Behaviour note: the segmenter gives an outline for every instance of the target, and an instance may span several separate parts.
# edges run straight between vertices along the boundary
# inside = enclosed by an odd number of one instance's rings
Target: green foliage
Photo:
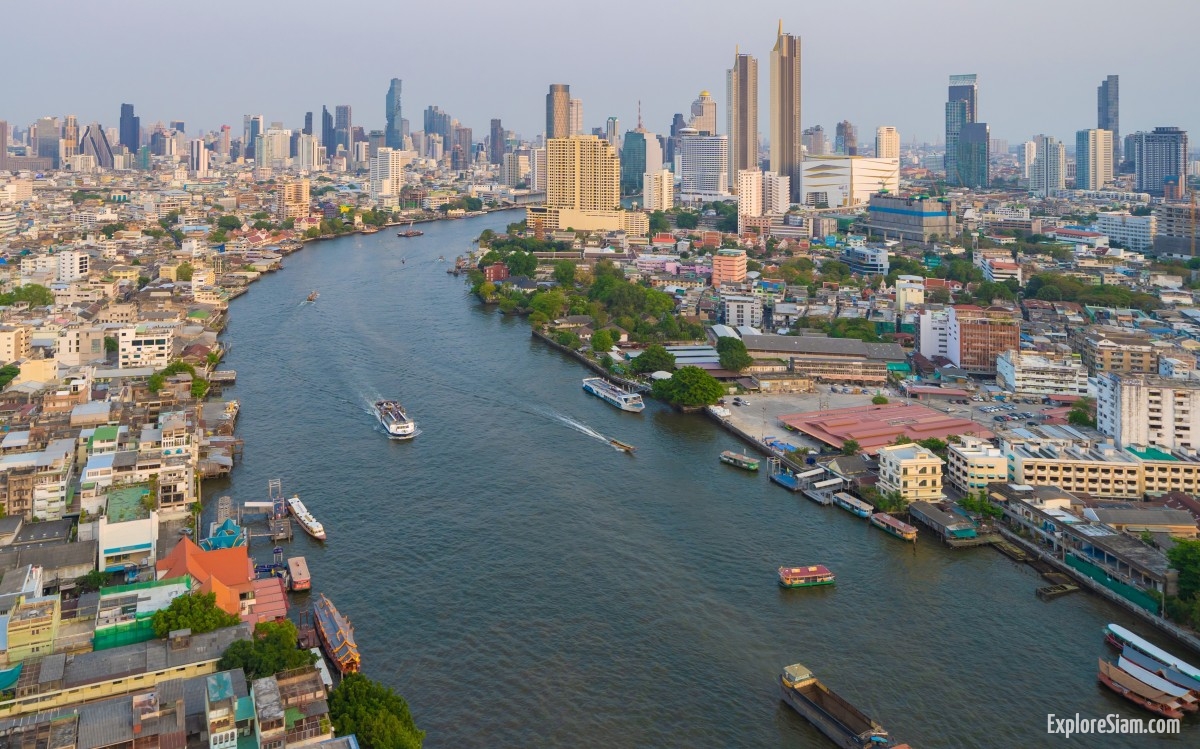
[[[345,676],[341,682],[331,693],[329,699],[330,716],[336,733],[341,736],[354,734],[362,749],[420,749],[426,733],[417,728],[405,700],[389,688],[357,672]]]
[[[723,336],[718,339],[716,347],[719,357],[719,362],[722,368],[735,372],[740,372],[753,363],[753,357],[749,354],[743,341],[739,338],[728,336]]]
[[[1094,400],[1088,397],[1082,397],[1073,404],[1067,415],[1068,423],[1075,426],[1096,427],[1095,412],[1095,405]]]
[[[597,330],[592,334],[591,341],[592,350],[598,352],[606,352],[610,350],[614,344],[614,338],[611,332],[604,329]]]
[[[508,269],[510,274],[514,276],[521,276],[532,277],[536,271],[538,263],[536,256],[531,253],[519,252],[510,253],[504,261]]]
[[[217,227],[226,231],[239,230],[242,226],[242,219],[235,215],[228,214],[226,215],[222,215],[217,221]]]
[[[657,371],[672,372],[675,367],[675,356],[660,345],[652,344],[644,349],[641,354],[634,358],[629,366],[633,373],[647,373]]]
[[[691,211],[681,211],[675,215],[676,226],[681,229],[696,229],[699,223],[699,215]]]
[[[183,282],[190,282],[194,274],[194,268],[190,263],[184,262],[176,270],[176,280]]]
[[[1132,291],[1123,287],[1106,285],[1095,286],[1086,284],[1076,278],[1054,273],[1044,273],[1033,276],[1026,285],[1024,292],[1025,296],[1054,301],[1059,300],[1094,306],[1124,308],[1136,308],[1146,312],[1161,308],[1161,302],[1156,295]],[[1055,291],[1047,291],[1047,296],[1042,296],[1042,290],[1053,286],[1059,296],[1054,297]]]
[[[567,286],[573,286],[576,278],[576,265],[574,261],[568,260],[555,261],[553,273],[553,277],[560,285]]]
[[[116,232],[126,230],[127,227],[125,223],[118,222],[116,223],[112,223],[106,224],[100,227],[100,232],[104,235],[106,239],[112,239]]]
[[[243,669],[248,679],[256,679],[274,675],[283,671],[312,665],[316,660],[316,654],[298,648],[298,632],[296,626],[290,621],[276,622],[263,622],[256,625],[253,640],[237,640],[226,650],[218,664],[218,670]]]
[[[26,302],[32,307],[52,306],[54,301],[53,294],[47,287],[36,284],[29,284],[17,287],[8,293],[0,294],[0,306],[9,306],[21,302]]]
[[[7,386],[7,385],[19,375],[20,371],[19,367],[15,364],[11,364],[0,367],[0,390]]]
[[[984,281],[978,285],[974,292],[974,296],[978,303],[985,306],[990,305],[993,300],[1001,300],[1010,301],[1015,299],[1015,294],[1009,287],[1004,284]]]
[[[70,198],[73,203],[78,204],[88,200],[103,200],[102,195],[99,193],[79,190],[72,193]]]
[[[530,308],[545,315],[550,320],[560,317],[567,304],[566,295],[557,288],[543,291],[536,292],[529,302]]]
[[[109,584],[109,574],[100,570],[93,570],[82,576],[75,579],[76,588],[81,592],[90,592],[97,591]]]
[[[676,371],[670,379],[655,381],[652,390],[654,396],[673,405],[685,407],[700,407],[714,404],[724,395],[725,390],[721,383],[704,370],[694,366],[685,366]],[[635,365],[641,356],[634,360]]]
[[[578,349],[581,344],[581,340],[578,335],[570,331],[561,330],[554,333],[553,339],[560,345],[573,349]]]
[[[1191,539],[1175,538],[1173,547],[1167,551],[1167,557],[1171,567],[1179,573],[1178,581],[1179,589],[1178,597],[1185,600],[1195,598],[1200,595],[1200,539]]]
[[[999,518],[1003,516],[1003,509],[988,500],[986,490],[980,490],[977,497],[969,494],[960,499],[958,503],[960,507],[967,511],[981,516],[984,518]]]
[[[652,234],[662,232],[666,232],[670,231],[670,223],[663,211],[658,210],[652,212],[649,217],[649,230]]]
[[[880,395],[876,395],[871,399],[872,404],[877,405],[883,405],[888,404],[889,400],[886,396]]]
[[[238,616],[224,611],[217,607],[215,593],[201,594],[197,593],[180,595],[174,599],[168,607],[155,613],[152,621],[156,637],[165,638],[171,630],[190,629],[193,634],[199,634],[238,624],[240,620]]]
[[[107,335],[104,339],[104,349],[106,353],[116,353],[119,349],[118,339]]]
[[[194,378],[191,384],[190,391],[193,398],[200,399],[204,398],[207,394],[211,386],[209,382],[202,378]]]
[[[916,441],[916,444],[929,450],[937,455],[944,460],[948,457],[948,443],[938,438],[932,437],[925,439]]]
[[[852,456],[858,453],[861,449],[860,443],[857,440],[849,439],[844,441],[841,449],[843,454],[848,456]]]

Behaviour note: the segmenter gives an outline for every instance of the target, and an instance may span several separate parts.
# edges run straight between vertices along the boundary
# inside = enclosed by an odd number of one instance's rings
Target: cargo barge
[[[785,668],[780,676],[780,682],[783,698],[788,704],[842,749],[861,749],[865,747],[876,747],[880,749],[896,746],[885,729],[823,684],[803,664],[794,664]]]

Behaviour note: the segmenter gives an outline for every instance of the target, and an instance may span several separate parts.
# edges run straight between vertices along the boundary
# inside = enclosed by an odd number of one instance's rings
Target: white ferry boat
[[[294,495],[287,500],[287,505],[289,513],[297,520],[305,532],[314,538],[321,540],[326,540],[326,535],[323,526],[307,509],[303,503],[297,495]]]
[[[640,394],[627,391],[602,378],[584,378],[581,385],[585,391],[600,398],[611,405],[622,410],[632,412],[641,412],[646,407]]]
[[[375,415],[390,437],[394,439],[410,439],[415,436],[416,432],[415,422],[409,418],[401,404],[396,401],[382,400],[376,402],[373,407]]]

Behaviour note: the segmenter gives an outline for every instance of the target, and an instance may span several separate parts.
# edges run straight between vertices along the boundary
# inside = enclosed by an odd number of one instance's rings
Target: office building
[[[333,115],[328,111],[327,107],[323,105],[322,110],[321,144],[326,150],[328,156],[332,157],[336,152],[336,141]]]
[[[648,173],[656,173],[663,168],[663,150],[658,138],[655,134],[647,132],[639,127],[639,129],[627,132],[623,140],[623,147],[620,152],[621,166],[621,193],[627,195],[643,192],[644,175]]]
[[[1066,173],[1066,161],[1065,146],[1052,137],[1038,134],[1034,139],[1036,154],[1030,171],[1029,184],[1029,193],[1039,197],[1055,196],[1058,190],[1065,189]]]
[[[611,144],[619,150],[621,147],[621,143],[619,131],[619,119],[613,115],[606,119],[605,139]]]
[[[386,123],[384,131],[384,145],[392,149],[399,150],[404,148],[404,135],[402,125],[402,80],[398,78],[392,78],[385,99],[385,111]]]
[[[122,103],[121,107],[120,124],[120,144],[126,147],[130,153],[136,153],[140,145],[140,119],[134,115],[134,105]]]
[[[978,111],[976,74],[954,75],[950,77],[947,103],[945,107],[945,145],[946,149],[944,163],[948,184],[956,186],[969,186],[963,181],[958,163],[959,155],[959,138],[964,127],[977,121]]]
[[[1112,153],[1114,142],[1114,133],[1103,129],[1091,129],[1077,131],[1075,156],[1076,162],[1075,190],[1099,190],[1114,181],[1113,167],[1114,160]]]
[[[958,135],[956,167],[961,186],[976,189],[984,189],[990,187],[990,132],[988,124],[975,122],[964,125]]]
[[[648,230],[648,218],[645,213],[620,210],[620,163],[614,147],[605,140],[590,135],[548,139],[546,147],[546,200],[544,206],[527,208],[527,222],[536,234],[568,228],[580,231],[624,231],[643,236]]]
[[[1098,87],[1097,92],[1098,108],[1097,129],[1105,130],[1111,133],[1113,174],[1118,174],[1122,160],[1121,141],[1119,122],[1119,75],[1109,75]]]
[[[1155,222],[1154,230],[1155,234],[1153,249],[1156,254],[1189,257],[1196,256],[1200,250],[1200,214],[1188,203],[1160,203],[1154,207],[1153,218]]]
[[[438,135],[442,140],[443,144],[447,144],[452,140],[453,118],[447,113],[441,110],[440,107],[431,105],[425,111],[423,116],[424,130],[426,137],[432,134]]]
[[[836,124],[835,135],[835,154],[851,156],[855,156],[858,154],[857,141],[857,129],[849,120],[845,120]]]
[[[584,135],[583,112],[582,99],[573,98],[569,100],[568,110],[569,130],[569,135]]]
[[[472,129],[455,125],[452,131],[450,154],[451,158],[451,169],[458,171],[467,170],[473,162],[473,156],[474,150]]]
[[[352,109],[350,105],[336,105],[334,116],[334,142],[335,150],[344,149],[347,159],[351,159],[353,155],[354,136],[353,132]]]
[[[506,145],[505,132],[502,123],[500,119],[492,119],[490,123],[489,140],[489,163],[496,165],[501,165],[506,151]]]
[[[547,141],[572,136],[570,115],[571,101],[569,85],[565,84],[551,84],[546,99],[546,123],[545,136]]]
[[[290,163],[291,141],[291,131],[272,127],[260,134],[255,140],[255,161],[257,166],[275,169],[286,169]]]
[[[865,245],[862,237],[848,239],[849,243],[843,250],[841,255],[838,259],[849,267],[852,273],[864,276],[886,276],[891,268],[887,249],[883,247],[869,247]]]
[[[38,158],[48,160],[52,168],[58,168],[60,161],[60,150],[61,130],[58,118],[54,117],[45,117],[39,119],[35,125],[36,133],[33,143]]]
[[[1138,132],[1133,134],[1132,141],[1133,153],[1126,155],[1132,157],[1135,174],[1136,190],[1169,200],[1183,200],[1187,195],[1188,133],[1177,127],[1157,127],[1151,132]]]
[[[104,129],[99,123],[93,122],[86,127],[79,141],[79,153],[93,158],[97,166],[106,169],[112,169],[114,165],[114,154]]]
[[[257,154],[256,150],[258,138],[265,130],[263,115],[244,115],[243,140],[243,157],[247,159],[257,159]]]
[[[384,147],[379,149],[377,156],[370,160],[369,172],[370,176],[371,193],[374,198],[394,198],[400,196],[404,183],[404,170],[406,165],[411,162],[413,152]]]
[[[697,135],[694,131],[684,130],[679,137],[676,156],[676,171],[680,180],[679,192],[682,199],[718,199],[729,195],[728,162],[731,150],[728,145],[728,135],[707,136]]]
[[[687,126],[695,130],[700,134],[713,135],[717,134],[717,106],[709,91],[703,90],[691,106],[691,118]]]
[[[728,149],[726,186],[736,186],[738,171],[758,168],[759,133],[758,122],[758,81],[757,60],[749,55],[736,53],[733,67],[727,71],[727,145]],[[689,192],[686,188],[681,187],[681,192]]]
[[[818,156],[827,154],[827,145],[824,131],[822,126],[816,125],[803,131],[802,136],[802,144],[805,150],[806,156]]]
[[[798,202],[801,177],[800,171],[803,155],[801,120],[801,41],[799,37],[784,33],[780,20],[775,45],[770,54],[769,144],[770,152],[770,171],[776,174],[789,177],[793,189],[792,200]],[[745,169],[755,168],[748,165]]]
[[[530,152],[526,150],[510,153],[504,153],[499,172],[499,181],[507,186],[515,187],[523,183],[528,187],[528,177],[531,166]]]
[[[296,169],[305,172],[316,170],[321,166],[323,161],[318,150],[322,148],[315,135],[302,133],[297,140],[296,156],[293,163]]]
[[[882,190],[893,192],[899,190],[899,158],[875,158],[856,156],[826,155],[806,157],[802,164],[801,185],[798,191],[800,204],[816,207],[843,207],[867,203],[871,195]]]
[[[726,283],[739,284],[744,282],[747,276],[747,256],[745,251],[740,249],[719,249],[713,257],[711,282],[713,287],[717,288]]]
[[[60,163],[69,163],[69,159],[78,153],[80,134],[77,119],[75,115],[67,115],[64,121],[60,149]]]
[[[1200,445],[1200,380],[1171,379],[1148,374],[1127,374],[1107,373],[1097,377],[1097,428],[1121,447],[1150,446],[1168,450],[1192,451]]]
[[[656,172],[646,173],[643,177],[643,209],[647,211],[664,211],[669,210],[673,207],[674,199],[674,175],[669,169],[660,169]]]
[[[1157,220],[1155,215],[1143,216],[1134,216],[1127,212],[1101,212],[1097,214],[1096,230],[1109,238],[1110,242],[1137,252],[1145,252],[1153,249],[1156,232]]]
[[[875,143],[875,158],[900,158],[900,137],[896,128],[891,126],[881,126],[877,128]]]
[[[877,448],[876,457],[879,467],[878,490],[884,494],[896,492],[907,502],[922,501],[937,502],[942,500],[942,473],[944,461],[929,449],[915,444],[885,445]]]
[[[302,134],[311,135],[313,134],[313,111],[309,111],[305,113],[304,121],[304,125],[302,129]]]
[[[189,169],[198,178],[205,178],[208,176],[209,164],[209,152],[203,139],[194,139],[189,142]]]
[[[947,308],[947,358],[955,365],[971,374],[992,375],[997,372],[997,360],[1003,352],[1020,349],[1020,313],[1012,309],[997,307],[982,308],[974,305],[955,305]]]
[[[937,198],[924,195],[899,195],[892,192],[885,194],[876,192],[870,195],[867,219],[867,227],[872,234],[879,234],[884,239],[897,239],[927,243],[937,239],[949,239],[958,235],[956,203],[949,198]]]
[[[786,214],[791,208],[791,178],[787,176],[776,174],[772,172],[763,173],[762,198],[762,215],[779,215]]]
[[[1080,355],[1075,353],[1029,352],[1018,350],[1011,350],[1002,353],[998,358],[996,366],[997,384],[1008,391],[1020,394],[1037,394],[1042,395],[1061,394],[1088,395],[1088,373]]]

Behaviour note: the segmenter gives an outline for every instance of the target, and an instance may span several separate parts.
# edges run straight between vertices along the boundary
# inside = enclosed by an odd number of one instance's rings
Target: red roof
[[[891,444],[902,434],[915,441],[934,437],[945,440],[948,436],[970,434],[984,439],[994,436],[990,430],[970,420],[954,417],[922,405],[902,403],[890,403],[883,405],[861,406],[823,411],[781,415],[778,420],[793,429],[828,445],[839,448],[849,439],[857,441],[864,452],[874,452],[877,448]]]

